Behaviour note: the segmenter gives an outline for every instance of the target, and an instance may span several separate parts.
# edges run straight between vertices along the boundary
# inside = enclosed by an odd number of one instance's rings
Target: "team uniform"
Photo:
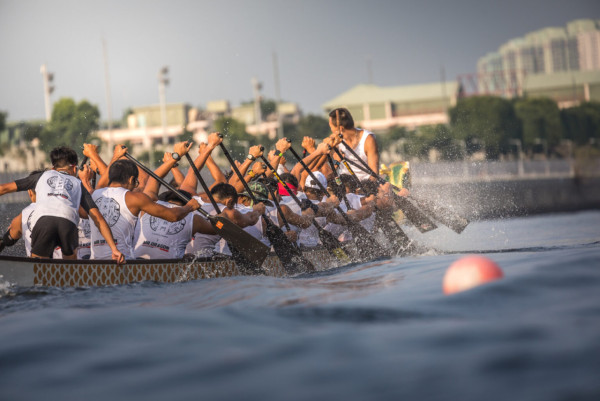
[[[21,217],[21,231],[24,242],[27,257],[31,257],[31,232],[33,227],[32,220],[33,212],[35,211],[36,203],[32,203],[22,210]],[[62,252],[59,246],[54,251],[52,257],[54,259],[62,259]]]
[[[314,224],[306,228],[305,228],[300,232],[298,242],[300,246],[307,247],[314,247],[320,244],[319,236],[319,232],[316,226]],[[315,217],[315,221],[323,228],[327,223],[327,217]],[[320,202],[316,200],[309,200],[314,204],[318,206]],[[323,201],[326,199],[324,196]]]
[[[136,243],[134,253],[136,258],[151,259],[179,259],[184,256],[186,247],[192,238],[194,213],[191,213],[179,221],[172,222],[144,213],[139,220],[139,233]],[[170,208],[179,206],[159,200],[157,204]]]
[[[51,256],[56,246],[60,247],[64,255],[73,255],[78,245],[78,235],[77,226],[79,222],[79,209],[80,205],[87,212],[96,206],[92,198],[79,179],[66,173],[53,170],[49,170],[15,181],[18,191],[33,189],[36,193],[36,205],[31,218],[31,253],[41,256]]]
[[[221,239],[220,235],[215,235],[199,233],[196,233],[188,244],[185,250],[185,254],[192,254],[198,257],[209,257],[214,255],[217,251],[215,248]],[[193,197],[202,205],[202,209],[214,216],[218,214],[212,204],[204,204],[199,197]],[[217,203],[219,210],[222,211],[227,207],[223,204]],[[207,219],[198,212],[194,212],[194,215],[199,215],[203,218]]]
[[[77,250],[78,259],[90,259],[91,255],[91,235],[90,220],[81,218],[78,227],[78,240],[79,244]]]
[[[365,150],[365,144],[367,139],[370,135],[374,135],[373,132],[363,129],[362,131],[362,135],[359,142],[356,147],[352,150],[366,163],[368,159]],[[364,180],[370,178],[371,176],[370,174],[365,172],[360,169],[351,166],[353,171],[359,180]],[[362,166],[362,163],[350,152],[346,150],[344,153],[344,157],[349,160],[354,162],[358,165]],[[339,169],[340,174],[350,174],[350,173],[343,164]],[[341,146],[340,149],[344,149]]]
[[[138,217],[133,215],[127,206],[125,200],[125,194],[130,191],[121,187],[107,187],[94,191],[92,197],[111,230],[118,250],[124,255],[126,259],[134,259],[134,240],[135,228],[138,221]],[[112,250],[95,225],[90,225],[91,233],[91,259],[112,259]]]

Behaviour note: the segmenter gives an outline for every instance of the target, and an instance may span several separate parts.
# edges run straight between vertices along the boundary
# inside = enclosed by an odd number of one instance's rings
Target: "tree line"
[[[420,126],[415,130],[409,130],[404,127],[393,127],[386,131],[377,133],[377,139],[381,149],[387,149],[393,144],[400,144],[405,157],[427,158],[430,150],[437,149],[442,160],[458,160],[478,151],[483,151],[488,159],[497,159],[506,154],[514,154],[517,143],[526,154],[545,152],[552,156],[565,156],[565,143],[570,143],[574,148],[600,142],[600,102],[586,102],[571,108],[559,109],[555,101],[548,98],[527,98],[507,99],[491,96],[479,96],[459,99],[456,105],[449,109],[449,125]],[[70,98],[61,98],[54,105],[50,122],[44,125],[24,123],[23,139],[28,142],[39,137],[42,150],[49,151],[55,146],[67,144],[76,149],[95,138],[95,133],[100,127],[100,113],[98,107],[85,100],[77,102]],[[222,117],[214,121],[213,130],[224,133],[226,145],[232,149],[232,154],[244,153],[248,147],[259,143],[270,149],[278,138],[269,138],[265,135],[254,136],[246,133],[246,125],[230,117]],[[323,138],[331,133],[327,118],[310,114],[300,118],[298,124],[283,123],[284,135],[298,145],[304,136]],[[0,131],[5,127],[6,113],[0,113]],[[184,132],[180,139],[189,139],[192,133]],[[273,102],[265,101],[265,114]]]

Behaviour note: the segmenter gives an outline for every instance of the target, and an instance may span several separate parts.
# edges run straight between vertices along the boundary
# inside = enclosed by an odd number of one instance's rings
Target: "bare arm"
[[[377,173],[379,170],[379,153],[374,135],[369,135],[365,142],[365,153],[367,157],[367,163],[372,170]],[[377,179],[371,176],[370,179],[375,180]]]
[[[288,223],[302,228],[306,228],[312,225],[314,217],[314,213],[311,209],[307,209],[303,211],[301,215],[294,213],[289,207],[285,205],[280,205],[283,212],[284,216],[288,222]],[[279,220],[282,221],[282,219]]]
[[[16,192],[17,190],[17,186],[15,182],[9,182],[11,183],[1,184],[0,187],[0,196],[1,196],[8,193]]]
[[[106,171],[106,173],[102,174],[100,178],[97,183],[96,188],[99,189],[108,186],[109,182],[109,176],[108,171],[111,165],[118,160],[124,156],[128,149],[122,144],[117,144],[114,149],[113,156]]]
[[[229,184],[235,187],[238,192],[242,192],[244,189],[243,185],[236,174],[234,173],[229,180]],[[252,155],[255,159],[261,156],[263,152],[260,145],[250,147],[248,155]],[[244,177],[246,172],[251,164],[253,163],[253,160],[246,158],[242,164],[237,168]],[[247,181],[248,180],[252,177],[248,177]]]
[[[195,233],[210,234],[216,234],[216,232],[213,227],[211,223],[206,220],[199,215],[195,214],[193,220],[193,230],[192,235],[197,234]]]
[[[200,207],[199,203],[195,199],[191,199],[185,206],[179,207],[169,208],[156,203],[147,195],[143,193],[134,193],[130,191],[125,194],[125,201],[127,206],[134,215],[138,215],[142,211],[151,215],[171,222],[175,222],[183,219],[186,215]]]
[[[194,165],[199,171],[203,168],[210,156],[213,150],[222,142],[222,139],[217,132],[209,134],[208,144],[200,143],[199,146],[199,155],[194,161]],[[190,168],[187,173],[185,178],[181,184],[180,188],[194,194],[197,193],[197,178],[192,168]],[[224,176],[223,181],[224,183]]]

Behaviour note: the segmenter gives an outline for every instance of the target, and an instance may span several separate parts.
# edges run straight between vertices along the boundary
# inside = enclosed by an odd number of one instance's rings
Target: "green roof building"
[[[447,109],[455,104],[458,88],[457,82],[451,81],[417,85],[382,87],[375,85],[358,85],[322,105],[323,109],[327,112],[339,107],[344,107],[349,110],[358,126],[375,131],[383,131],[395,126],[402,126],[412,129],[421,125],[444,124],[448,123]]]

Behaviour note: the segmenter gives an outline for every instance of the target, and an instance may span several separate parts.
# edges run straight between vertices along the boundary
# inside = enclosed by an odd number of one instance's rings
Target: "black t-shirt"
[[[44,172],[33,174],[21,179],[15,180],[15,183],[17,187],[17,192],[29,190],[35,190],[37,184],[39,179]],[[81,194],[80,204],[86,212],[93,208],[97,208],[97,206],[89,193],[82,183],[80,183],[81,187]]]

